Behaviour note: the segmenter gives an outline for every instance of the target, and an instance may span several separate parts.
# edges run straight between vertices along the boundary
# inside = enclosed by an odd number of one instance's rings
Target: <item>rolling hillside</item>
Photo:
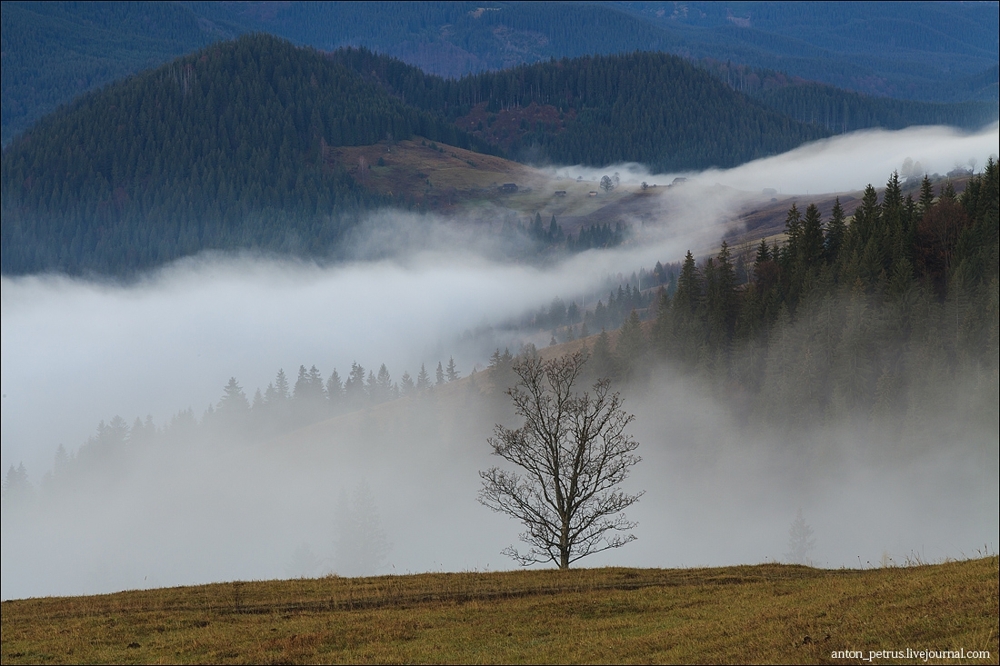
[[[877,650],[903,650],[896,658],[907,662],[906,649],[962,650],[968,660],[985,664],[997,654],[997,556],[982,559],[912,567],[830,571],[776,564],[708,569],[605,569],[487,573],[426,574],[375,578],[237,582],[203,586],[126,592],[94,597],[35,599],[3,602],[3,663],[155,662],[218,663],[439,662],[688,663],[706,661],[721,663],[827,663],[831,658],[848,663],[863,663]],[[971,656],[972,651],[987,651],[986,660]],[[952,658],[937,651],[929,661]]]

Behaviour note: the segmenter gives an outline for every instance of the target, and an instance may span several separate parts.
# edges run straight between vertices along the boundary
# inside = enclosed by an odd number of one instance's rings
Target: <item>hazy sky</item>
[[[638,247],[581,254],[541,268],[504,263],[469,248],[436,249],[431,242],[415,252],[402,251],[385,260],[351,262],[325,267],[295,261],[210,255],[179,261],[127,286],[55,276],[2,277],[0,460],[3,470],[24,461],[33,483],[51,468],[53,453],[60,443],[73,451],[93,433],[98,421],[120,415],[128,421],[151,414],[160,427],[178,410],[193,407],[197,415],[218,400],[229,377],[235,375],[249,395],[264,387],[282,367],[293,383],[299,365],[317,365],[326,378],[335,366],[343,378],[354,360],[375,371],[383,361],[397,381],[405,369],[415,376],[422,361],[430,372],[453,353],[463,375],[487,359],[491,344],[514,344],[499,333],[477,349],[456,343],[463,330],[500,322],[561,297],[569,299],[595,291],[607,274],[649,268],[657,261],[679,261],[687,248],[715,242],[738,206],[767,187],[790,193],[861,190],[869,181],[879,187],[909,157],[930,172],[944,173],[973,159],[978,170],[997,149],[999,134],[996,126],[970,136],[944,128],[860,132],[823,141],[730,170],[690,174],[686,187],[673,189],[670,210],[646,231]],[[723,474],[679,474],[670,487],[653,488],[638,510],[640,520],[662,524],[624,551],[619,562],[656,565],[659,552],[672,564],[718,564],[780,556],[781,547],[761,548],[760,541],[783,544],[796,507],[786,488],[769,497],[763,477],[754,477],[755,461],[725,460]],[[466,548],[445,563],[432,548],[421,551],[406,530],[432,529],[385,506],[386,526],[412,545],[408,563],[419,568],[509,566],[496,552],[516,535],[517,528],[473,502],[486,445],[482,439],[468,443],[476,450],[456,464],[455,496],[424,498],[429,510],[448,510],[470,525],[493,525],[500,543]],[[657,514],[658,507],[705,495],[705,488],[721,478],[733,486],[739,470],[745,480],[742,490],[759,502],[739,505],[775,508],[766,520],[749,521],[737,511],[698,527],[679,514]],[[863,500],[883,506],[885,523],[912,529],[917,513],[890,510],[905,479],[877,483],[867,470],[837,470],[865,482],[863,499],[840,498],[839,509],[867,517],[870,532],[882,524],[879,512],[866,511]],[[675,174],[650,175],[632,164],[598,170],[575,167],[556,170],[561,175],[595,177],[618,169],[625,182],[670,182]],[[416,494],[435,479],[398,479],[382,461],[364,465],[373,488],[408,487]],[[258,575],[258,565],[249,561],[244,568],[206,567],[159,579],[165,581]],[[652,461],[636,477],[655,484],[653,470],[670,466],[689,454],[663,451],[645,457]],[[437,221],[402,213],[375,213],[373,225],[439,225]],[[819,507],[837,492],[803,495],[800,502],[829,527],[838,519]],[[954,501],[960,509],[970,497],[997,499],[989,478]],[[696,551],[674,539],[697,528],[709,535]],[[828,549],[830,565],[851,565],[848,551]],[[107,544],[96,538],[91,552],[97,558],[122,536],[109,534]],[[913,478],[933,477],[934,465],[918,464]],[[954,524],[956,549],[969,530]],[[5,597],[12,566],[4,556]],[[935,546],[934,557],[959,553]],[[897,548],[895,543],[869,546],[867,556],[877,548]],[[697,402],[693,409],[712,411],[711,403]],[[719,195],[716,182],[735,189]],[[432,543],[447,542],[446,529]],[[942,501],[940,512],[955,509]],[[692,512],[690,520],[708,519]]]

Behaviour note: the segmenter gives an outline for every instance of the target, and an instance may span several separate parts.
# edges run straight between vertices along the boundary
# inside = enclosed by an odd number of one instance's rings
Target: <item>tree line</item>
[[[828,136],[828,131],[792,120],[737,92],[678,56],[640,51],[626,55],[588,56],[520,66],[497,72],[486,72],[453,80],[429,75],[403,62],[362,49],[339,49],[330,57],[381,84],[396,97],[421,109],[441,111],[449,121],[458,121],[480,105],[491,115],[536,105],[551,107],[560,113],[561,122],[554,125],[525,122],[515,136],[498,139],[483,128],[470,128],[471,135],[490,139],[514,157],[527,156],[560,163],[600,166],[633,160],[660,171],[732,166],[763,156],[786,151],[804,142]]]
[[[647,374],[651,359],[658,358],[685,372],[703,378],[736,409],[741,418],[762,422],[793,424],[860,414],[867,417],[908,415],[941,408],[935,402],[940,388],[970,377],[979,377],[983,391],[958,409],[996,409],[998,360],[998,164],[991,158],[982,173],[971,178],[961,196],[946,182],[936,196],[931,181],[925,176],[917,198],[903,196],[897,174],[890,176],[882,196],[869,184],[852,220],[846,219],[838,199],[827,222],[812,203],[802,212],[794,204],[787,214],[784,243],[761,241],[748,261],[753,265],[747,280],[739,279],[731,249],[725,242],[718,254],[698,263],[689,251],[678,273],[674,293],[661,290],[653,324],[645,328],[633,312],[618,333],[609,372],[626,381]]]
[[[41,479],[40,486],[73,484],[74,480],[93,473],[102,474],[122,464],[135,452],[143,448],[220,434],[254,440],[271,437],[300,428],[315,422],[404,397],[419,397],[445,384],[459,380],[462,376],[452,356],[446,363],[439,362],[432,374],[423,363],[415,378],[405,371],[397,382],[383,363],[376,373],[355,362],[343,379],[336,369],[325,379],[316,366],[300,366],[293,384],[282,368],[264,390],[257,388],[251,399],[234,376],[229,379],[218,402],[209,405],[199,420],[192,408],[179,411],[162,427],[157,427],[151,416],[135,419],[131,425],[118,414],[106,422],[101,419],[94,434],[72,454],[61,443],[56,450],[52,469]],[[17,466],[11,465],[3,481],[5,506],[15,507],[28,500],[37,488],[29,481],[27,468],[21,463]]]
[[[2,164],[3,270],[9,274],[53,269],[68,272],[128,273],[206,249],[253,249],[312,256],[331,252],[354,221],[352,211],[390,203],[360,186],[334,157],[337,146],[369,145],[388,138],[404,140],[416,135],[466,148],[491,149],[445,120],[405,104],[328,58],[271,36],[257,34],[218,44],[89,94],[44,119],[4,151]]]

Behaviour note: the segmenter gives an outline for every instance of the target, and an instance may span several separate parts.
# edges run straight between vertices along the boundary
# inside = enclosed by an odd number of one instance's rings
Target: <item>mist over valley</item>
[[[549,543],[541,562],[562,569],[586,542],[597,549],[572,567],[638,567],[595,571],[591,590],[638,590],[661,569],[765,564],[749,577],[800,581],[826,570],[891,568],[995,556],[1000,537],[1000,274],[996,4],[538,3],[135,3],[5,3],[0,252],[0,467],[4,471],[0,595],[5,601],[4,662],[43,654],[12,642],[7,600],[227,583],[235,619],[244,617],[243,581],[300,580],[301,585],[374,586],[373,610],[423,573],[462,574],[515,570],[525,544]],[[533,486],[523,453],[545,440],[599,442],[618,453],[593,462],[577,449],[572,487],[596,483],[586,505],[608,537],[558,536],[538,516],[555,506],[560,475]],[[491,607],[500,597],[461,596],[455,587],[424,594]],[[275,661],[312,661],[293,634]],[[796,650],[824,634],[794,626]],[[135,652],[137,659],[180,659],[181,652]],[[142,636],[122,649],[145,650],[155,641]],[[327,611],[357,608],[332,596]],[[408,661],[400,652],[364,658]],[[256,654],[237,647],[216,657]]]
[[[345,554],[337,555],[346,497],[367,491],[386,545],[376,566],[356,573],[502,569],[511,566],[498,552],[517,538],[517,525],[475,504],[479,470],[491,464],[485,442],[494,424],[512,417],[489,367],[492,353],[532,343],[548,356],[581,341],[546,348],[559,330],[531,326],[557,298],[591,318],[595,304],[657,262],[678,264],[687,248],[713,255],[722,237],[747,234],[741,219],[747,208],[820,199],[823,181],[857,193],[869,173],[846,173],[842,165],[863,163],[876,170],[912,154],[937,171],[975,159],[986,162],[997,139],[996,127],[974,136],[924,129],[844,137],[730,170],[686,174],[684,183],[628,165],[602,170],[622,175],[615,196],[644,196],[639,181],[664,183],[632,221],[633,234],[620,247],[518,261],[500,253],[460,217],[383,210],[369,217],[352,242],[357,259],[329,264],[257,256],[206,254],[177,262],[128,283],[47,275],[3,278],[3,468],[26,463],[34,491],[32,503],[15,510],[5,498],[4,596],[87,593],[238,578],[254,579],[350,571]],[[908,410],[880,417],[815,415],[802,422],[779,417],[747,424],[732,395],[669,362],[622,385],[643,459],[628,485],[648,493],[629,515],[639,521],[635,545],[592,558],[595,565],[688,566],[786,559],[788,526],[800,509],[817,536],[810,560],[826,567],[962,556],[996,541],[996,457],[996,411],[975,412],[996,370],[954,376],[940,387],[915,385],[921,401],[941,400],[941,409],[914,422]],[[335,368],[344,381],[355,363],[376,374],[383,363],[397,391],[403,372],[415,381],[422,366],[431,375],[451,358],[461,379],[379,404],[359,403],[276,422],[226,422],[219,392],[234,376],[250,402],[283,368],[292,389],[297,368],[316,365],[324,384]],[[577,167],[538,172],[537,176],[594,183],[603,171]],[[643,288],[648,318],[656,318],[653,277]],[[72,459],[53,470],[52,455],[60,443]],[[781,201],[772,204],[763,185],[781,185]],[[154,431],[128,427],[149,414]],[[79,446],[101,419],[103,429]]]

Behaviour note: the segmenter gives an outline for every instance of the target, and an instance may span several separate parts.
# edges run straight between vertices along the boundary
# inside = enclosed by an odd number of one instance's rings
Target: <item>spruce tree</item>
[[[235,416],[247,413],[250,409],[250,405],[246,396],[235,377],[231,377],[224,390],[223,395],[219,403],[218,412],[228,416]]]
[[[818,208],[811,202],[807,208],[802,227],[801,252],[802,269],[806,270],[819,266],[823,258],[824,242],[821,217]]]
[[[400,394],[405,397],[413,394],[415,390],[415,386],[414,381],[407,371],[404,371],[400,381]]]
[[[367,392],[365,386],[365,368],[356,362],[352,362],[351,370],[344,384],[344,390],[345,400],[351,409],[358,409],[364,402],[367,397]]]
[[[789,279],[793,279],[798,266],[801,249],[802,225],[801,215],[797,208],[797,203],[793,203],[786,216],[785,226],[786,240],[778,258],[782,269]]]
[[[694,316],[701,298],[701,282],[692,253],[689,249],[685,256],[678,282],[677,288],[674,298],[674,309],[679,317],[690,318]]]
[[[339,409],[343,396],[344,388],[343,383],[335,367],[326,384],[326,394],[332,409]]]
[[[827,263],[834,266],[838,264],[843,246],[846,232],[846,225],[843,209],[838,196],[831,211],[831,219],[828,225],[825,241],[825,255]]]
[[[606,331],[602,329],[601,333],[598,337],[594,344],[592,355],[588,362],[591,374],[596,378],[617,379],[619,366],[617,356],[611,351],[610,337]]]
[[[920,194],[918,206],[918,211],[921,216],[925,215],[930,209],[934,201],[933,187],[929,176],[925,174],[921,182]]]
[[[422,363],[417,379],[416,384],[416,389],[422,391],[430,388],[430,381],[428,372],[427,372],[424,364]]]
[[[277,372],[274,389],[275,388],[274,398],[279,402],[285,401],[290,397],[288,380],[282,368]]]

